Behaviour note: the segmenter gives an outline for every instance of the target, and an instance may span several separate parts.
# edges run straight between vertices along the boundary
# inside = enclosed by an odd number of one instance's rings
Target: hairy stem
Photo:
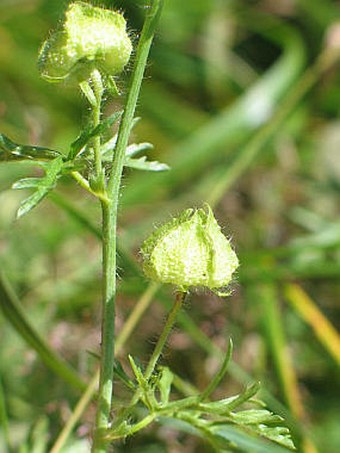
[[[165,325],[156,345],[153,353],[148,363],[144,376],[145,380],[149,380],[152,375],[172,329],[175,323],[177,315],[184,302],[187,292],[178,292],[174,303],[167,317]],[[121,423],[129,418],[130,411],[139,401],[142,395],[142,389],[138,387],[130,402],[124,411],[120,415],[120,420],[118,420],[117,426],[119,427]],[[140,425],[135,425],[132,431],[127,435],[131,435],[144,427],[143,423]],[[108,437],[112,439],[121,437],[119,433],[118,436],[113,429]],[[136,426],[141,426],[140,428],[136,429]]]
[[[163,350],[168,337],[172,329],[176,319],[178,312],[182,306],[186,296],[187,292],[177,292],[175,302],[171,310],[168,315],[164,328],[161,335],[158,340],[157,344],[147,366],[144,377],[148,380],[151,376],[156,366],[160,356]]]
[[[92,453],[106,453],[108,445],[104,435],[110,424],[110,413],[113,390],[114,344],[115,334],[114,330],[115,318],[116,278],[116,255],[117,217],[119,194],[125,154],[135,110],[150,48],[163,3],[163,0],[154,0],[148,10],[136,53],[136,58],[125,107],[120,126],[112,166],[112,170],[107,189],[108,202],[102,201],[103,231],[103,304],[101,358],[99,392],[96,422]]]
[[[96,103],[93,107],[93,128],[97,127],[100,123],[101,111],[101,106],[103,91],[103,86],[100,73],[96,68],[92,73],[91,76],[93,86],[93,90],[96,99]],[[101,146],[101,140],[100,135],[96,135],[93,140],[93,144],[95,160],[95,170],[97,182],[99,182],[102,177],[102,173]]]

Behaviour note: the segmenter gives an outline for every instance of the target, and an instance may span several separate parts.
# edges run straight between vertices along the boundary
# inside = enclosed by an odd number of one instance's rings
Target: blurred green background
[[[260,379],[268,405],[285,416],[303,453],[338,453],[340,444],[339,339],[334,329],[339,324],[340,228],[340,77],[336,60],[340,51],[340,2],[327,0],[167,0],[148,66],[136,115],[142,118],[133,131],[132,141],[151,141],[155,146],[151,156],[172,166],[170,173],[148,174],[127,171],[124,177],[120,213],[120,277],[117,331],[149,284],[140,274],[139,245],[155,226],[188,207],[210,202],[226,234],[231,237],[241,263],[231,298],[224,300],[206,292],[192,294],[163,361],[198,388],[205,388],[231,335],[235,344],[234,365],[218,396],[233,394],[246,382]],[[98,349],[100,322],[100,243],[95,233],[100,224],[100,212],[95,201],[66,178],[58,184],[57,196],[44,201],[28,216],[15,222],[15,212],[25,194],[10,189],[15,180],[39,170],[24,163],[0,163],[0,266],[20,300],[25,314],[48,343],[86,378],[94,374]],[[0,0],[0,131],[16,142],[50,147],[66,152],[87,119],[87,106],[82,96],[71,88],[47,84],[40,77],[35,63],[40,45],[61,18],[67,3],[56,0]],[[0,316],[0,411],[3,428],[0,445],[8,433],[15,451],[44,452],[52,444],[80,395],[45,366],[38,355],[4,314]],[[128,351],[145,362],[161,329],[166,305],[173,296],[171,287],[157,291],[154,300],[120,354],[123,365]],[[207,446],[191,436],[177,436],[166,427],[154,429],[121,447],[121,451],[175,451],[192,452],[209,451]],[[124,10],[131,34],[137,40],[144,13],[145,0],[100,1],[100,4]],[[84,440],[90,431],[94,412],[90,406],[71,437],[68,452],[86,451]],[[123,94],[122,98],[105,106],[108,113],[121,108],[131,66],[117,82]]]

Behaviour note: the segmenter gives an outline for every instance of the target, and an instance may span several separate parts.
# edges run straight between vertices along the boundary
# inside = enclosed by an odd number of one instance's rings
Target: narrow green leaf
[[[159,380],[157,384],[160,391],[160,395],[162,404],[166,404],[168,403],[171,390],[171,386],[174,378],[174,376],[170,369],[167,367],[162,367]]]
[[[245,410],[235,413],[230,414],[230,417],[238,424],[247,424],[245,425],[260,424],[277,423],[283,420],[281,416],[273,414],[273,413],[267,410],[261,409],[252,409],[248,410]]]
[[[120,363],[116,360],[114,364],[114,373],[121,381],[123,383],[129,388],[133,390],[135,390],[135,385],[133,382],[125,372],[123,368]]]
[[[138,367],[133,358],[130,354],[128,357],[130,362],[131,367],[138,383],[140,387],[145,389],[146,388],[148,387],[148,384],[144,376],[140,367]]]
[[[183,414],[184,410],[187,409],[195,408],[197,405],[199,401],[199,396],[190,396],[181,399],[169,402],[164,409],[164,412],[168,412],[171,411],[176,412],[181,411],[181,414]],[[200,412],[198,409],[197,413],[199,414]],[[161,413],[163,409],[160,409]]]
[[[239,398],[239,395],[234,396],[230,397],[217,401],[215,401],[207,403],[201,403],[200,402],[199,407],[202,412],[209,413],[217,415],[223,415],[228,414],[232,411],[229,408],[232,403]]]
[[[17,181],[12,185],[12,189],[18,190],[19,189],[37,188],[41,183],[41,178],[35,178],[31,177],[33,178],[24,178]]]
[[[260,383],[258,381],[247,386],[245,390],[239,395],[229,404],[228,409],[230,411],[236,408],[249,400],[258,392],[260,387]]]
[[[106,83],[105,85],[108,91],[113,97],[120,96],[120,92],[115,81],[113,76],[109,75],[106,78]]]
[[[85,127],[81,133],[74,142],[72,142],[70,146],[70,150],[68,156],[68,160],[72,160],[76,158],[84,148],[93,136],[94,135],[91,135],[93,131],[93,128],[89,127]]]
[[[219,415],[229,415],[231,412],[242,404],[248,401],[258,392],[260,385],[258,382],[248,385],[244,391],[238,395],[230,397],[217,401],[206,403],[200,403],[199,407],[203,412]]]
[[[107,118],[102,121],[98,126],[94,127],[90,127],[84,130],[74,142],[70,145],[70,151],[68,156],[68,160],[74,159],[83,149],[88,143],[91,139],[108,131],[111,126],[118,121],[122,114],[120,110],[119,112],[116,112]]]
[[[38,190],[28,197],[21,202],[20,205],[19,209],[17,211],[17,217],[18,219],[24,216],[36,206],[37,206],[42,199],[46,196],[48,192],[48,188],[40,188],[42,189]]]
[[[232,358],[233,344],[231,338],[230,338],[227,352],[220,370],[216,374],[206,389],[201,395],[201,400],[203,401],[208,398],[211,394],[218,386],[223,379],[227,371],[228,366],[230,362],[231,356]]]
[[[23,160],[44,161],[48,161],[56,158],[63,155],[59,151],[53,150],[48,148],[25,145],[15,143],[6,136],[4,134],[0,134],[0,162],[7,161],[19,161]]]
[[[92,107],[96,108],[97,106],[97,100],[95,95],[88,81],[83,81],[79,83],[80,88],[85,96],[87,100],[88,100]]]

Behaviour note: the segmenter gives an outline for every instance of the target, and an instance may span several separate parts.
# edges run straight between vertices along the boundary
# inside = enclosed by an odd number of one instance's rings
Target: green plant
[[[133,377],[127,375],[118,362],[114,362],[117,234],[118,206],[123,168],[127,167],[152,171],[168,170],[167,165],[135,156],[151,148],[150,143],[129,144],[130,133],[136,121],[134,115],[149,51],[163,4],[163,0],[153,0],[150,5],[139,41],[124,110],[102,119],[103,94],[117,96],[118,92],[114,78],[128,62],[132,49],[125,22],[121,15],[80,2],[71,3],[67,11],[63,27],[52,35],[42,47],[39,58],[39,65],[42,76],[49,81],[57,83],[64,81],[80,87],[91,109],[91,121],[71,145],[67,153],[49,149],[17,144],[4,135],[0,136],[0,157],[2,161],[29,161],[43,169],[44,177],[22,178],[13,185],[13,189],[34,189],[34,193],[22,202],[18,211],[18,218],[26,215],[54,189],[59,179],[65,176],[72,178],[99,201],[102,211],[103,276],[102,341],[97,414],[92,451],[98,453],[106,452],[111,442],[135,434],[157,419],[178,429],[192,431],[207,440],[216,451],[229,451],[234,447],[243,450],[280,452],[294,448],[287,428],[283,426],[282,418],[263,408],[262,403],[254,398],[259,388],[258,383],[248,386],[241,394],[211,402],[210,397],[225,376],[232,351],[231,341],[220,369],[204,391],[188,396],[178,376],[167,367],[157,368],[158,360],[187,293],[191,287],[206,287],[221,295],[228,295],[220,290],[228,285],[238,265],[238,260],[227,239],[223,236],[210,208],[187,211],[158,230],[145,242],[142,250],[146,275],[158,282],[175,284],[178,288],[175,302],[145,371],[130,354],[129,358]],[[114,376],[122,382],[132,394],[130,403],[112,404]],[[84,387],[66,368],[61,374],[69,376],[75,386]],[[173,386],[184,397],[171,399]],[[53,353],[47,347],[43,349],[47,363]],[[12,300],[9,289],[4,288],[4,299]],[[10,307],[19,319],[17,306],[13,303]],[[111,127],[118,124],[118,132],[112,136]],[[244,403],[252,404],[255,408],[241,408]],[[33,339],[35,334],[28,329],[27,337]],[[54,361],[52,366],[62,368],[62,363]],[[21,314],[22,327],[26,321]],[[111,420],[111,410],[116,413]]]

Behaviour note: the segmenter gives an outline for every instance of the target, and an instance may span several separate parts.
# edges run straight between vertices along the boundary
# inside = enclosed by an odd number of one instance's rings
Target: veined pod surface
[[[126,29],[126,22],[122,14],[81,2],[70,3],[65,15],[65,20],[61,29],[50,36],[43,45],[39,54],[38,65],[42,76],[49,81],[59,82],[69,78],[74,78],[78,81],[86,80],[94,68],[101,70],[111,75],[120,73],[129,60],[132,50],[132,44]]]
[[[155,281],[173,284],[184,290],[193,287],[206,287],[214,291],[218,294],[225,295],[218,290],[225,287],[232,281],[232,276],[239,264],[236,254],[233,250],[229,241],[224,235],[213,214],[211,208],[207,205],[205,209],[189,209],[183,212],[179,217],[174,219],[157,229],[142,245],[141,252],[143,259],[143,269],[146,276]]]

